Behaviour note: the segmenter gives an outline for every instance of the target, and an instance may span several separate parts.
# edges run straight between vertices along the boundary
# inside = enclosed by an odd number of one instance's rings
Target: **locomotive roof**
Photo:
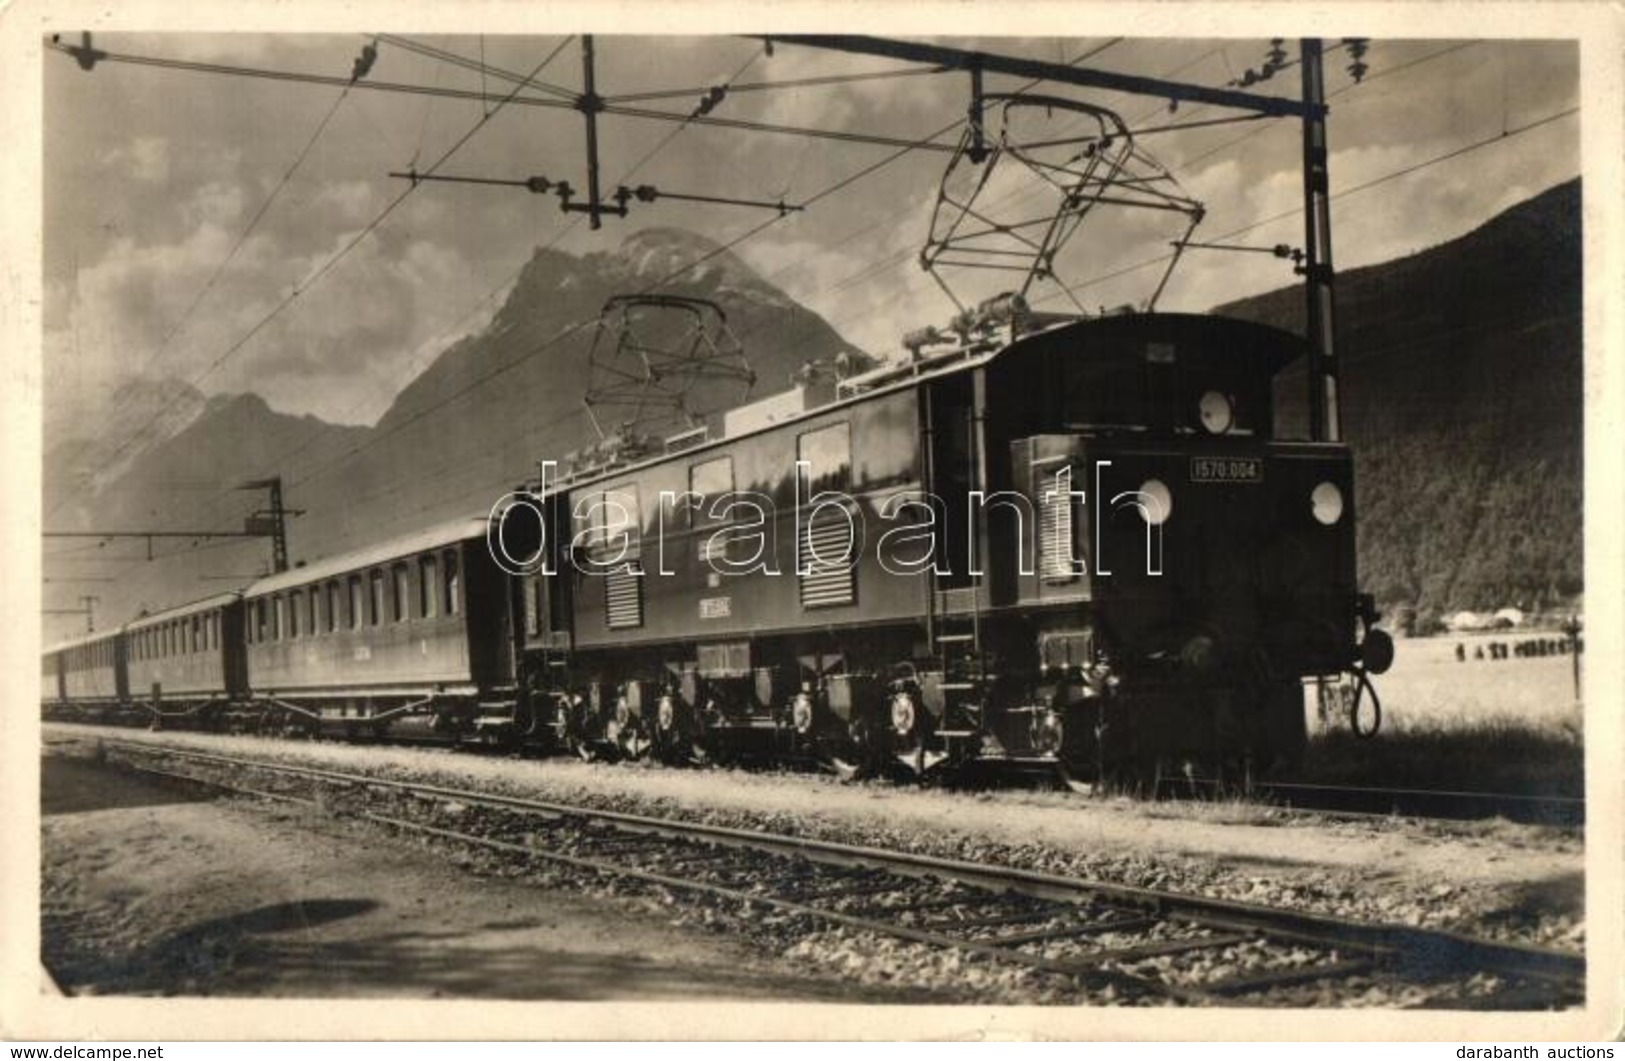
[[[841,408],[987,365],[1005,353],[1030,346],[1052,342],[1069,332],[1107,332],[1129,330],[1152,323],[1175,330],[1207,328],[1268,337],[1273,342],[1261,351],[1271,377],[1303,352],[1305,342],[1302,337],[1267,324],[1212,314],[1168,313],[1138,313],[1085,318],[1030,331],[1007,343],[989,349],[959,355],[945,354],[878,368],[846,382],[876,377],[876,385],[807,409],[783,419],[679,449],[659,452],[640,459],[552,482],[544,494],[551,495],[609,481],[675,459],[684,459]]]
[[[402,558],[418,553],[474,538],[485,538],[488,516],[481,514],[463,517],[381,542],[364,548],[340,554],[258,580],[243,589],[243,597],[255,597]]]
[[[134,631],[229,604],[239,599],[242,595],[240,591],[229,591],[134,618],[123,626],[126,631]]]

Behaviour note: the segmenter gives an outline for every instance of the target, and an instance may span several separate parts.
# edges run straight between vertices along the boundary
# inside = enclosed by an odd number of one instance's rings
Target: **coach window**
[[[201,617],[195,615],[190,622],[190,651],[194,654],[203,650],[203,646],[201,642],[201,634],[200,629]]]
[[[397,563],[391,567],[391,619],[395,622],[401,622],[410,618],[409,606],[410,598],[410,576],[407,564]]]
[[[342,598],[340,585],[337,580],[327,582],[326,591],[327,626],[328,632],[337,632],[341,625]]]
[[[288,638],[297,639],[301,632],[301,615],[304,605],[304,595],[302,590],[295,590],[289,592],[288,619]]]
[[[419,615],[423,618],[434,618],[438,611],[437,563],[434,555],[425,555],[419,558]]]
[[[319,585],[309,585],[306,595],[306,621],[305,626],[310,636],[315,637],[319,632],[319,603],[320,589]]]
[[[850,487],[851,459],[849,424],[843,422],[801,435],[798,440],[798,460],[806,465],[805,487],[808,498],[824,491],[844,492]]]
[[[444,598],[446,615],[457,615],[460,610],[460,580],[457,554],[455,550],[446,550],[442,555],[445,571]]]
[[[380,569],[374,569],[369,572],[370,592],[370,598],[369,625],[378,626],[383,620],[385,612],[385,583],[384,572]]]
[[[362,577],[358,574],[349,576],[348,584],[349,588],[349,629],[360,629],[363,624],[365,601],[365,595]]]
[[[287,599],[280,594],[274,597],[274,639],[278,641],[284,640],[287,636]]]

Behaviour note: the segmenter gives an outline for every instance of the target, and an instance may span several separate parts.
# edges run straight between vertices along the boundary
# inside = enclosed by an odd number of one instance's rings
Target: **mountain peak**
[[[718,292],[746,293],[776,304],[786,303],[788,299],[737,256],[709,238],[682,228],[656,225],[628,235],[609,259],[610,270],[622,276],[630,289],[681,287],[702,295]]]

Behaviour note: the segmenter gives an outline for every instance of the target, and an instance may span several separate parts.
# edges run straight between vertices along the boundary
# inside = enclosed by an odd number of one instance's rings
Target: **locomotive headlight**
[[[891,720],[893,728],[899,735],[907,737],[915,727],[916,715],[915,705],[909,693],[903,692],[895,695],[891,702]]]
[[[1145,481],[1138,489],[1139,496],[1137,500],[1140,505],[1142,513],[1147,523],[1154,526],[1162,524],[1171,516],[1173,504],[1170,489],[1159,479],[1153,478]]]
[[[1330,482],[1322,482],[1314,488],[1310,497],[1312,514],[1317,521],[1328,526],[1337,523],[1343,513],[1344,501],[1342,493],[1338,486]]]
[[[1218,391],[1209,391],[1203,394],[1199,402],[1199,414],[1203,427],[1212,434],[1218,435],[1228,432],[1234,424],[1234,410],[1232,401],[1228,396]]]

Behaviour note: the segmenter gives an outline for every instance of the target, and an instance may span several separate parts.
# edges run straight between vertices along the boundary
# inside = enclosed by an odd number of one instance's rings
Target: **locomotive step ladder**
[[[973,717],[979,717],[982,691],[987,678],[982,651],[981,628],[976,585],[937,590],[931,629],[932,654],[940,667],[942,676],[939,687],[948,705],[963,709]]]

